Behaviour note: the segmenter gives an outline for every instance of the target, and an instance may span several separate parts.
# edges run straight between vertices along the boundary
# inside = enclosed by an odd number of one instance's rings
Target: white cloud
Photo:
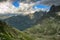
[[[41,0],[40,4],[41,3],[42,4],[53,5],[53,4],[56,5],[60,5],[60,0]]]

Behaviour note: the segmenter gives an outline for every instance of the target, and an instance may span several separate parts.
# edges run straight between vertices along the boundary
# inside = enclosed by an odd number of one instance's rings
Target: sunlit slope
[[[60,40],[60,16],[58,15],[56,14],[58,13],[50,12],[52,14],[48,14],[44,16],[42,17],[44,17],[43,20],[39,21],[41,20],[38,20],[39,24],[38,22],[37,24],[32,26],[32,28],[30,28],[24,31],[26,32],[33,36],[34,37],[36,37],[36,40]]]
[[[32,28],[27,29],[25,32],[31,35],[37,39],[35,40],[60,40],[60,24],[56,22],[53,21],[55,20],[46,19],[44,21],[43,19],[43,24],[39,24],[32,26]]]
[[[0,21],[0,39],[3,40],[33,40],[33,38],[31,38],[31,36],[27,34],[16,29],[7,25],[5,22]]]

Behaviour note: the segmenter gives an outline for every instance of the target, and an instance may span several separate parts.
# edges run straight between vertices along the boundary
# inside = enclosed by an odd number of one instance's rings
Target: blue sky
[[[35,9],[46,9],[50,10],[50,6],[45,5],[41,4],[37,4],[32,7]]]
[[[33,6],[36,6],[34,7],[41,8],[48,8],[50,7],[42,4],[38,4]]]
[[[15,0],[12,2],[13,6],[15,6],[17,8],[20,6],[19,1],[20,0]]]
[[[40,8],[47,9],[49,10],[50,8],[51,7],[46,5],[40,4],[36,4],[32,7],[35,9],[40,9],[38,8],[42,9]],[[20,0],[14,0],[12,4],[17,8],[20,6],[19,1]]]

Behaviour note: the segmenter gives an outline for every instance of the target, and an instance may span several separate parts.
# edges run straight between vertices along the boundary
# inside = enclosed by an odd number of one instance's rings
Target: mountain
[[[14,14],[8,13],[2,14],[1,12],[0,16],[0,20],[2,20],[6,19],[10,17],[20,15],[16,13]]]
[[[6,22],[10,25],[15,27],[20,30],[24,30],[32,26],[33,25],[38,24],[35,22],[38,22],[38,20],[42,20],[42,18],[41,17],[46,14],[46,12],[40,11],[38,12],[33,13],[26,15],[20,15],[11,17],[4,20]]]
[[[25,30],[23,31],[33,36],[33,38],[34,36],[36,40],[60,40],[60,19],[56,19],[49,17],[51,18],[47,17],[49,18],[46,17],[46,18],[42,20],[42,23],[39,23],[33,26],[32,27]],[[60,17],[59,16],[59,18],[60,18]],[[39,22],[40,22],[40,21],[39,20]]]
[[[13,16],[4,20],[5,21],[10,25],[15,27],[20,30],[24,30],[33,26],[34,25],[38,24],[36,23],[41,23],[41,22],[45,17],[46,15],[50,17],[51,15],[51,17],[56,16],[57,16],[55,12],[55,8],[58,8],[56,7],[53,5],[52,4],[50,11],[48,12],[44,12],[40,10],[41,11],[36,11],[35,13],[31,13],[27,15],[20,15],[22,14],[15,16]]]
[[[15,39],[15,38],[13,38],[13,37],[18,36],[18,35],[16,35],[17,33],[18,32],[19,35],[19,38],[21,37],[21,34],[23,37],[22,38],[24,37],[24,39],[26,39],[26,40],[34,40],[35,39],[35,40],[60,40],[60,16],[57,14],[60,13],[60,10],[59,10],[60,8],[59,6],[52,5],[52,6],[49,12],[38,11],[39,12],[32,13],[27,15],[18,15],[18,16],[12,16],[12,17],[5,19],[3,21],[5,21],[7,24],[10,25],[10,26],[15,27],[15,28],[10,29],[10,27],[8,28],[6,27],[4,28],[4,30],[2,30],[3,29],[2,26],[0,30],[1,30],[2,33],[8,36],[8,37]],[[15,29],[16,28],[23,31],[22,32],[21,31],[18,31]],[[5,37],[7,38],[6,36],[1,36],[5,38]],[[10,35],[12,35],[13,37],[10,37]],[[0,24],[3,26],[0,21]],[[16,34],[14,30],[16,30]],[[19,39],[19,40],[23,40],[23,39]],[[6,31],[8,31],[6,32]],[[11,33],[13,33],[11,34]],[[23,34],[25,34],[23,35]],[[5,25],[4,25],[5,26]],[[6,29],[7,28],[7,29]],[[9,30],[8,30],[9,29]],[[6,30],[6,31],[5,30]],[[12,30],[12,31],[11,31]],[[4,32],[3,32],[4,31]],[[10,31],[11,31],[11,32]],[[1,34],[2,35],[2,34]],[[13,34],[13,35],[12,34]],[[16,37],[17,38],[17,37]],[[31,37],[32,37],[32,38]],[[33,38],[34,37],[34,38]],[[28,38],[28,39],[27,39]]]
[[[57,6],[53,5],[52,4],[50,11],[55,12],[60,12],[60,5]]]
[[[47,13],[50,15],[56,15],[54,16],[59,15],[60,15],[60,5],[57,6],[53,5],[52,5],[49,12]]]
[[[42,20],[45,19],[45,15],[46,17],[58,18],[59,20],[58,12],[59,14],[59,8],[60,10],[59,6],[52,5],[50,11],[49,12],[45,12],[41,11],[41,10],[34,13],[31,13],[27,15],[20,15],[22,14],[15,16],[13,16],[9,18],[3,20],[6,22],[10,25],[15,27],[20,30],[24,30],[33,26],[34,25],[38,24],[36,23],[41,23]],[[57,11],[56,12],[56,10],[57,10]],[[48,16],[46,16],[46,15],[47,15]]]
[[[34,40],[34,38],[33,38],[29,35],[16,29],[16,28],[10,26],[6,23],[2,21],[0,21],[0,40]]]
[[[58,12],[60,12],[59,8],[60,9],[58,6],[52,6],[50,11],[44,16],[42,17],[44,17],[42,21],[41,22],[41,23],[38,23],[30,28],[29,28],[23,31],[31,35],[37,39],[35,40],[60,40],[60,16],[56,14],[58,14]],[[40,22],[40,20],[38,21],[39,22]]]

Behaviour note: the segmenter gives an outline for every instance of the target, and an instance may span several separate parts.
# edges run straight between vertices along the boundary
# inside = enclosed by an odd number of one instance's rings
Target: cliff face
[[[53,12],[60,12],[60,5],[58,6],[52,5],[50,11]]]
[[[49,12],[47,14],[52,17],[59,16],[60,16],[60,5],[58,6],[52,5]]]

